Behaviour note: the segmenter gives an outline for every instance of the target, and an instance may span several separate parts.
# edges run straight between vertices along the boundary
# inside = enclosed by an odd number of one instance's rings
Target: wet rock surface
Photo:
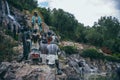
[[[55,75],[56,77],[55,70],[56,69],[51,69],[49,66],[45,65],[30,65],[26,63],[22,62],[22,63],[13,62],[11,63],[6,62],[2,62],[0,66],[0,76],[1,80],[56,80]]]
[[[95,77],[104,76],[104,77],[107,76],[108,78],[113,78],[110,80],[115,80],[115,79],[117,80],[117,78],[115,78],[114,79],[112,75],[113,72],[116,76],[117,74],[117,70],[119,73],[119,69],[120,63],[113,62],[109,62],[100,60],[91,60],[88,58],[82,58],[79,54],[75,54],[73,55],[69,55],[69,57],[64,57],[64,60],[60,60],[62,67],[63,74],[64,72],[66,76],[66,80],[88,80],[92,77],[96,79],[94,80],[98,80],[94,77],[97,76]]]

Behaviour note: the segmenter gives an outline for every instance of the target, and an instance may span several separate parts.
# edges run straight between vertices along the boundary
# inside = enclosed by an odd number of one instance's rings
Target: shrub
[[[87,49],[83,51],[81,55],[83,57],[90,57],[92,59],[104,59],[104,57],[102,53],[100,53],[95,49]]]
[[[117,58],[113,56],[105,56],[105,58],[107,61],[116,62],[120,62],[120,58]]]
[[[65,47],[62,46],[60,47],[62,51],[63,50],[67,53],[65,54],[69,54],[69,55],[78,53],[78,51],[76,47],[72,46],[63,46]]]
[[[120,62],[120,58],[119,57],[108,55],[110,56],[104,55],[104,54],[99,52],[95,49],[87,49],[83,51],[81,55],[81,56],[86,58],[87,57],[88,57],[92,59],[100,59],[109,61],[114,62]]]
[[[115,58],[120,58],[120,53],[113,53],[112,56],[117,57]]]
[[[14,37],[13,32],[9,31],[11,30],[7,30],[6,29],[5,34],[11,36],[14,40],[18,41],[18,35],[17,33]]]
[[[3,32],[0,32],[0,62],[3,61],[12,61],[13,58],[15,54],[13,50],[13,47],[17,44],[9,38],[6,38],[6,35],[5,37]]]

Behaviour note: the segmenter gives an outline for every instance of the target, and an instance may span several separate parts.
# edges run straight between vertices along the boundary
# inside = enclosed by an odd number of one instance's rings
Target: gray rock
[[[11,72],[7,72],[4,78],[6,80],[15,80],[16,78],[15,74]]]
[[[6,73],[7,72],[10,65],[10,63],[6,62],[2,62],[0,66],[0,78],[2,78],[3,79]]]

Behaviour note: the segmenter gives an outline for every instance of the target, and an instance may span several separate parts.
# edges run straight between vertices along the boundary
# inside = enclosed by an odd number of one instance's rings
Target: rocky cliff
[[[96,79],[96,75],[98,76],[106,76],[111,78],[113,77],[110,73],[112,72],[116,74],[117,67],[120,67],[120,63],[115,62],[111,62],[100,60],[92,60],[89,58],[83,58],[79,53],[83,50],[87,48],[95,48],[94,46],[90,46],[82,44],[65,41],[61,42],[60,46],[76,46],[77,48],[80,52],[77,54],[66,56],[66,52],[62,51],[61,50],[60,60],[59,58],[60,63],[60,67],[62,71],[62,75],[57,75],[57,69],[55,68],[50,68],[49,66],[41,64],[36,65],[32,65],[29,60],[27,61],[17,62],[18,56],[22,54],[23,51],[22,46],[21,44],[18,44],[18,41],[16,41],[11,37],[5,34],[5,31],[9,28],[7,27],[13,28],[13,25],[16,25],[16,29],[17,29],[23,26],[30,26],[30,19],[31,15],[29,14],[25,15],[24,13],[17,9],[15,7],[8,4],[7,4],[5,0],[1,0],[0,3],[0,25],[1,30],[0,31],[0,41],[7,41],[3,43],[7,45],[9,41],[12,44],[16,44],[18,45],[11,46],[16,55],[13,56],[13,55],[8,58],[12,58],[11,61],[12,62],[6,62],[9,60],[2,60],[5,62],[1,62],[0,65],[0,80],[90,80],[92,75],[93,80],[94,79],[98,80]],[[44,23],[43,22],[43,26],[46,26],[46,30],[44,31],[46,31],[50,28]],[[3,48],[1,48],[2,46],[0,47],[1,53]],[[6,55],[8,56],[13,53],[10,53]],[[5,55],[3,59],[5,59],[7,58]],[[112,79],[113,80],[117,78]],[[95,77],[93,77],[94,76],[95,74]],[[1,57],[3,57],[2,55]]]

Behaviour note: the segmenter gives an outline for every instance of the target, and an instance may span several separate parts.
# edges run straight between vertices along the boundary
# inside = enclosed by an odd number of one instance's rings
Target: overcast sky
[[[116,17],[120,19],[120,1],[118,0],[38,0],[38,4],[42,7],[46,7],[46,8],[50,7],[51,9],[55,8],[59,9],[58,8],[64,9],[63,10],[73,14],[77,20],[81,23],[85,24],[86,26],[88,25],[92,26],[96,20],[97,21],[101,16],[112,16]]]

